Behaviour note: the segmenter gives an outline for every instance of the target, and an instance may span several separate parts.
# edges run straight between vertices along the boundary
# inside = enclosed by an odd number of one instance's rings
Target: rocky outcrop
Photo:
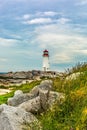
[[[50,90],[44,90],[40,88],[39,90],[40,102],[42,110],[47,110],[48,104],[49,91]]]
[[[56,92],[52,91],[52,87],[53,83],[51,80],[44,80],[46,81],[42,81],[40,84],[40,85],[34,87],[30,92],[31,93],[26,93],[25,95],[22,91],[18,90],[15,93],[13,97],[8,99],[7,104],[8,102],[8,105],[14,106],[18,106],[18,107],[23,109],[27,111],[28,112],[34,113],[41,112],[52,106],[55,102],[56,101],[62,101],[60,100],[64,98],[64,95],[61,93]]]
[[[56,102],[60,104],[62,104],[64,102],[65,98],[64,94],[52,91],[50,91],[48,99],[48,104],[49,108],[53,106],[52,105]]]
[[[3,104],[3,105],[0,106],[0,130],[22,130],[23,126],[23,124],[30,124],[34,122],[38,122],[38,121],[34,115],[28,112],[27,112],[24,110],[20,108],[16,107],[14,107]]]
[[[57,101],[60,103],[62,102],[62,99],[64,99],[64,94],[52,91],[53,82],[50,80],[46,80],[39,83],[41,84],[33,88],[30,92],[31,93],[24,93],[20,90],[18,90],[15,92],[13,97],[8,99],[8,105],[4,105],[6,104],[0,106],[0,130],[23,130],[21,129],[25,126],[26,128],[27,126],[23,124],[29,124],[27,129],[32,130],[31,127],[33,122],[37,122],[39,124],[39,123],[37,119],[34,115],[36,113],[40,113],[47,110],[48,109]],[[40,130],[40,128],[37,129]]]
[[[8,86],[12,85],[10,86],[14,85],[18,85],[16,86],[23,84],[23,81],[25,83],[30,81],[31,80],[39,80],[44,77],[54,77],[54,72],[56,77],[56,72],[51,71],[47,72],[37,70],[33,70],[31,71],[23,71],[15,72],[11,72],[0,74],[0,86]]]
[[[28,112],[35,113],[37,113],[41,110],[40,97],[38,96],[34,98],[23,103],[19,105],[19,108],[21,108]]]
[[[33,98],[33,95],[29,93],[25,93],[25,95],[21,90],[17,90],[14,95],[13,97],[9,98],[8,99],[7,104],[13,106],[18,106],[20,104]]]
[[[47,109],[48,105],[48,100],[47,102],[49,95],[49,93],[52,89],[52,84],[53,84],[51,80],[44,80],[46,81],[42,81],[40,85],[34,87],[30,92],[31,93],[28,93],[24,94],[21,90],[17,90],[14,94],[14,96],[10,98],[8,98],[8,102],[7,100],[8,105],[13,106],[18,106],[19,104],[19,107],[24,109],[29,112],[36,113],[36,112],[40,112]]]
[[[75,80],[81,75],[83,75],[83,72],[76,72],[78,73],[74,73],[66,77],[66,80]]]
[[[34,87],[30,92],[30,94],[31,94],[35,97],[39,95],[39,91],[40,89],[45,90],[50,90],[48,91],[52,90],[52,88],[53,82],[50,80],[44,80],[46,81],[42,81],[40,84],[40,85]]]

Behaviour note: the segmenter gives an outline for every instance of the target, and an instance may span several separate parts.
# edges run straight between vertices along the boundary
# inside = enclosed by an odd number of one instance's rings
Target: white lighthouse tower
[[[48,50],[44,50],[43,53],[43,71],[49,71],[49,54]]]

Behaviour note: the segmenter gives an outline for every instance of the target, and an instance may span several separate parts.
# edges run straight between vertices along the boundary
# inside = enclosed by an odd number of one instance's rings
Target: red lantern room
[[[43,57],[49,57],[49,53],[48,50],[44,50],[43,53]]]

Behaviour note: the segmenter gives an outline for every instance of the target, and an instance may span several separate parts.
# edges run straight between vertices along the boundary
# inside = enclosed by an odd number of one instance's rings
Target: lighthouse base
[[[43,71],[45,71],[45,72],[50,70],[48,69],[50,68],[43,67]]]

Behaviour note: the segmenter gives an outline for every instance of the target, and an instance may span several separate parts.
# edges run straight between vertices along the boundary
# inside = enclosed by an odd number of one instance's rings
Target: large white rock
[[[22,130],[22,129],[25,123],[26,124],[30,124],[35,122],[39,122],[38,121],[35,116],[28,112],[27,112],[24,110],[20,108],[16,107],[9,106],[5,104],[1,105],[0,106],[0,130]],[[29,130],[31,130],[30,128]]]
[[[33,98],[33,95],[29,93],[25,93],[25,95],[21,90],[17,90],[14,95],[13,97],[9,98],[8,99],[7,104],[11,106],[17,106],[22,103],[26,101],[28,101],[28,100]]]
[[[64,101],[64,95],[61,93],[55,92],[50,90],[52,90],[52,86],[53,82],[52,84],[51,80],[45,80],[47,81],[42,81],[40,85],[34,87],[30,92],[31,93],[23,94],[23,92],[19,90],[15,92],[14,97],[8,99],[8,105],[14,106],[18,106],[18,107],[23,109],[28,112],[36,113],[41,112],[48,109],[50,107],[51,107],[57,100],[60,104],[63,99]]]
[[[36,113],[40,111],[41,110],[40,97],[41,96],[37,96],[37,97],[27,101],[19,105],[19,108],[21,108],[27,111],[28,112]]]
[[[38,96],[39,92],[39,86],[40,85],[36,86],[30,91],[30,95],[31,93],[34,97]]]
[[[23,94],[22,90],[17,90],[16,92],[15,90],[14,96],[21,95]]]
[[[39,88],[47,90],[52,90],[53,83],[52,80],[45,80],[41,82],[39,86]]]
[[[40,102],[42,110],[47,110],[48,105],[47,101],[48,103],[49,91],[50,90],[44,90],[39,88],[39,90]]]
[[[79,76],[83,74],[83,72],[76,72],[78,73],[74,73],[66,77],[66,80],[76,80]]]
[[[39,89],[48,90],[52,90],[52,88],[53,82],[50,80],[45,80],[41,82],[40,85],[34,87],[30,92],[30,94],[31,94],[35,97],[39,95]]]
[[[51,107],[52,107],[52,105],[56,102],[60,104],[64,101],[65,97],[63,93],[53,92],[55,91],[50,91],[48,99],[47,103],[48,101],[48,106]]]
[[[42,84],[48,84],[53,85],[53,81],[51,80],[45,80],[40,83]]]

